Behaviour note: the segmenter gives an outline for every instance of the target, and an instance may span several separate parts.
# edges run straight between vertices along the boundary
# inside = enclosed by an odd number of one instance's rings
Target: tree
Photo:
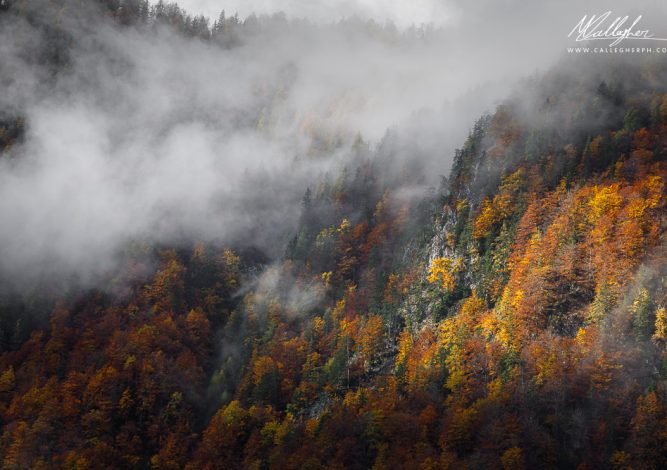
[[[368,318],[361,331],[360,336],[361,351],[364,362],[364,369],[368,372],[376,355],[381,349],[384,332],[383,322],[381,317],[377,315],[373,315]]]
[[[661,344],[665,344],[667,341],[667,311],[665,307],[661,307],[656,310],[655,328],[655,332],[653,336],[653,340]]]
[[[446,292],[453,290],[456,284],[456,277],[461,269],[462,267],[462,261],[459,259],[455,259],[447,257],[441,257],[433,260],[429,269],[429,275],[427,279],[431,284],[435,283],[439,283],[442,289]]]
[[[638,339],[646,339],[649,337],[651,324],[651,317],[655,308],[647,288],[641,288],[635,297],[630,309],[632,314],[632,323],[635,335]]]

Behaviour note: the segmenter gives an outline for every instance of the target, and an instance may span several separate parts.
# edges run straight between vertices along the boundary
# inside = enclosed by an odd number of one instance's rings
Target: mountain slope
[[[549,72],[526,80],[494,113],[479,118],[455,158],[439,188],[426,189],[420,161],[398,158],[406,149],[392,131],[375,147],[359,139],[343,151],[351,155],[342,171],[313,179],[302,199],[298,223],[280,256],[272,259],[258,249],[235,242],[134,243],[126,249],[120,270],[104,287],[3,298],[2,351],[0,358],[0,452],[3,468],[376,468],[664,468],[667,464],[667,271],[665,247],[667,160],[667,66],[652,58],[615,60],[566,58]],[[20,144],[23,122],[9,112],[1,134],[3,148]],[[115,18],[130,23],[133,17],[109,7]],[[44,318],[30,319],[27,313],[44,312]],[[31,327],[20,329],[25,317]]]

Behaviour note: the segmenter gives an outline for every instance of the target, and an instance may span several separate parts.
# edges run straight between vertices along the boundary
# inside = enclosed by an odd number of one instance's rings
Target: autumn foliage
[[[480,118],[455,158],[447,184],[421,198],[406,198],[395,189],[415,176],[407,170],[393,168],[361,141],[354,143],[355,162],[337,175],[320,178],[304,193],[298,225],[277,260],[237,246],[208,243],[146,248],[150,256],[129,257],[121,293],[89,289],[52,298],[45,319],[23,335],[21,328],[4,328],[0,366],[0,466],[4,469],[88,469],[111,468],[199,469],[266,468],[292,469],[627,468],[667,469],[667,206],[667,90],[655,65],[650,63],[617,83],[548,73],[534,88],[531,104],[509,100],[492,115]],[[0,149],[14,145],[21,122],[1,127]]]

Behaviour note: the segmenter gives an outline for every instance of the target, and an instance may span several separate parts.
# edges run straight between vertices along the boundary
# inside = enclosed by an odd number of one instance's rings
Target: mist
[[[481,112],[491,111],[519,78],[547,66],[563,53],[566,34],[582,12],[552,1],[523,8],[520,17],[511,12],[517,2],[477,3],[422,1],[408,7],[396,2],[339,2],[315,4],[306,8],[289,1],[270,5],[262,2],[229,3],[228,11],[271,15],[283,9],[288,16],[264,17],[253,34],[242,33],[233,48],[184,36],[165,26],[120,28],[111,21],[62,23],[71,38],[66,72],[54,74],[34,59],[50,42],[28,23],[4,19],[0,31],[2,106],[25,119],[25,135],[0,161],[0,272],[24,283],[42,275],[74,275],[90,282],[113,267],[123,246],[132,241],[175,244],[199,240],[256,246],[276,257],[299,219],[299,201],[308,185],[355,162],[350,147],[359,137],[376,149],[389,129],[398,136],[392,152],[399,161],[418,161],[424,169],[424,190],[448,172],[454,153]],[[182,1],[186,9],[211,15],[218,2]],[[396,26],[368,26],[367,20],[395,22]],[[551,17],[547,26],[530,15],[539,13]],[[331,16],[331,10],[344,11],[344,16]]]

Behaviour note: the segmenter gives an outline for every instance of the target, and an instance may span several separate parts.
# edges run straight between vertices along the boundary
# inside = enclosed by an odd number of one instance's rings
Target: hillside
[[[50,273],[25,288],[4,288],[0,300],[0,450],[2,469],[46,468],[283,469],[636,468],[667,468],[667,206],[667,64],[660,58],[566,57],[547,71],[525,79],[491,112],[468,124],[469,136],[452,155],[431,153],[392,129],[376,144],[320,128],[300,161],[318,161],[330,152],[345,154],[342,166],[302,174],[307,189],[296,198],[277,196],[288,184],[273,187],[281,209],[265,208],[275,216],[247,236],[213,237],[132,238],[123,247],[117,263],[92,283],[75,284],[63,291],[58,274]],[[0,113],[1,169],[19,160],[32,124],[19,109],[8,107]],[[145,2],[136,2],[136,12],[102,1],[108,20],[127,29],[155,14]],[[44,84],[68,73],[67,40],[44,54]],[[169,7],[179,33],[213,39],[216,31],[202,19],[185,17]],[[260,127],[272,107],[229,111],[239,126]],[[2,15],[21,15],[46,29],[15,0]],[[249,186],[271,185],[273,180],[249,177]],[[240,37],[222,40],[221,49],[234,48]],[[442,176],[437,189],[432,183],[432,167]],[[281,92],[260,91],[269,103]],[[273,250],[257,245],[268,238],[277,245]]]

